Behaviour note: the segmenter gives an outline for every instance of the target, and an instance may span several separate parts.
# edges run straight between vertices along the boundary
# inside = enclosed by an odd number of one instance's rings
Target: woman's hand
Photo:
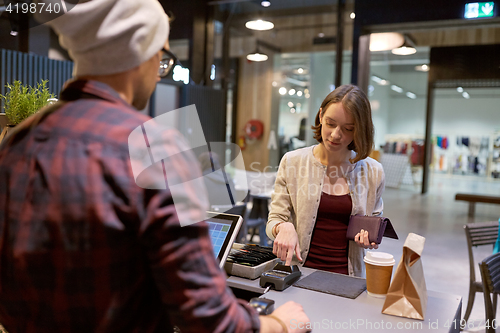
[[[276,227],[277,233],[276,239],[274,240],[273,251],[274,254],[283,261],[286,261],[285,265],[289,266],[292,260],[294,251],[299,261],[303,261],[300,254],[300,248],[298,240],[298,236],[296,232],[295,228],[292,223],[286,222],[281,223]]]
[[[378,245],[376,243],[372,243],[370,244],[368,235],[368,231],[364,231],[363,229],[355,236],[354,240],[358,245],[358,246],[362,247],[366,249],[378,249]]]

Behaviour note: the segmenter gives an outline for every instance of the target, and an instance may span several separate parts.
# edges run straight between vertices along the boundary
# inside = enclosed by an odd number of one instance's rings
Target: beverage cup
[[[366,269],[366,276],[367,292],[369,296],[380,298],[385,298],[391,281],[393,267],[395,263],[395,261],[392,255],[388,253],[371,251],[367,251],[366,255],[364,258]]]

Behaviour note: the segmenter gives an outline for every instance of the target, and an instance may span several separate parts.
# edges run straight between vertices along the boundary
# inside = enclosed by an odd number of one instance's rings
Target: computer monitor
[[[223,267],[243,222],[242,217],[237,215],[216,213],[212,212],[207,212],[208,216],[209,216],[206,221],[209,226],[209,231],[215,255],[219,262],[220,268],[224,268]]]

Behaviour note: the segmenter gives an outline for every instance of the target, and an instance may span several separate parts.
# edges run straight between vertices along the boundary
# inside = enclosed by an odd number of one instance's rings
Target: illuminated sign
[[[495,3],[493,2],[477,2],[475,3],[469,3],[465,5],[464,19],[465,18],[469,19],[474,18],[482,18],[493,17],[494,15],[494,7]]]

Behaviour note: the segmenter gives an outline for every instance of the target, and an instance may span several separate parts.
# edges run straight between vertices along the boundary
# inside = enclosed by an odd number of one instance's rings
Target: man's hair
[[[369,101],[365,93],[358,87],[350,84],[340,86],[330,93],[323,101],[315,119],[315,126],[310,126],[313,130],[315,139],[321,144],[323,140],[321,134],[322,126],[319,119],[325,114],[328,105],[341,102],[345,111],[354,118],[354,140],[349,144],[348,149],[355,151],[357,155],[351,162],[352,164],[369,156],[373,148],[374,142],[374,128],[371,115],[371,109]]]

